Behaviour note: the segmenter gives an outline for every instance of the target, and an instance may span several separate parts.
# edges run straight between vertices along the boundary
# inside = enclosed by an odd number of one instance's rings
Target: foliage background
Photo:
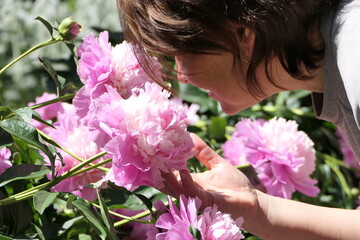
[[[299,129],[305,131],[314,142],[317,153],[317,167],[314,175],[318,180],[318,185],[321,191],[317,198],[311,198],[298,193],[293,194],[294,199],[319,205],[353,209],[357,207],[356,200],[359,194],[359,182],[357,172],[343,164],[334,125],[315,119],[311,103],[311,95],[305,91],[285,92],[274,96],[261,103],[234,116],[229,116],[221,112],[218,103],[209,98],[206,92],[188,85],[173,83],[179,89],[179,96],[190,103],[200,104],[200,121],[194,126],[189,127],[189,130],[196,133],[221,154],[221,145],[230,137],[235,125],[242,117],[261,118],[283,117],[294,120],[299,124]],[[38,15],[53,23],[70,15],[84,27],[79,39],[93,32],[95,36],[100,30],[108,30],[113,44],[122,41],[115,0],[2,0],[0,7],[0,66],[4,66],[8,62],[32,46],[49,38],[49,34],[41,23],[34,20]],[[69,194],[58,194],[53,204],[41,214],[35,209],[31,200],[0,208],[0,235],[9,236],[15,239],[97,239],[102,238],[98,231],[99,225],[106,226],[104,220],[96,215],[89,220],[99,224],[88,224],[88,218],[69,204],[76,199]],[[44,57],[52,63],[57,73],[76,86],[80,86],[72,56],[64,44],[57,44],[31,54],[0,77],[0,105],[7,105],[15,109],[26,105],[44,92],[55,92],[54,84],[38,60],[38,56]],[[106,204],[109,208],[126,207],[136,210],[147,209],[143,201],[125,190],[113,186],[101,193],[107,199]],[[12,147],[14,164],[27,163],[33,164],[38,162],[39,155],[37,150],[20,141]],[[15,182],[1,187],[0,197],[23,190],[47,180],[39,177]],[[151,188],[141,188],[136,191],[152,202],[158,199],[164,199],[164,195]],[[189,168],[193,171],[205,171],[204,167],[192,158],[189,162]],[[117,237],[121,239],[129,233],[126,229],[117,230]],[[254,236],[247,234],[247,239],[258,239]]]
[[[101,30],[106,29],[111,32],[118,32],[121,30],[116,9],[116,1],[108,0],[2,0],[0,7],[0,66],[4,66],[12,59],[16,57],[34,45],[49,39],[50,35],[39,21],[33,20],[39,15],[53,25],[57,22],[71,15],[83,26],[83,30],[79,36],[79,41],[91,32],[95,34]],[[58,73],[71,82],[78,83],[75,66],[70,53],[64,44],[57,44],[50,47],[41,49],[22,60],[21,64],[16,64],[1,76],[0,89],[0,105],[23,106],[28,102],[34,100],[34,96],[39,96],[45,91],[54,91],[54,86],[48,75],[41,67],[38,56],[46,58],[52,62]],[[116,39],[112,39],[115,41],[121,41],[118,33]]]

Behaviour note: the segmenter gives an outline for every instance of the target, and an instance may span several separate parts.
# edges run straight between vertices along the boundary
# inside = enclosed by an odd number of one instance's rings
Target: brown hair
[[[256,38],[252,58],[247,72],[246,85],[248,90],[254,94],[262,94],[255,74],[256,68],[261,62],[265,63],[266,74],[270,82],[276,86],[276,82],[272,79],[269,70],[269,63],[273,57],[278,57],[283,68],[292,76],[298,79],[306,79],[312,71],[318,68],[318,63],[323,57],[324,49],[315,49],[308,40],[310,28],[328,5],[335,4],[339,0],[117,0],[122,21],[122,25],[126,40],[139,45],[145,49],[137,48],[136,54],[146,71],[151,69],[151,62],[147,52],[170,56],[186,54],[218,54],[222,52],[234,53],[235,61],[239,61],[242,52],[236,39],[243,34],[246,27],[254,31]]]

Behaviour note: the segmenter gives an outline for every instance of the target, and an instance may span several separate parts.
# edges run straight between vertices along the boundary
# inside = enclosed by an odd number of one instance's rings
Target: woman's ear
[[[255,41],[256,37],[254,32],[250,29],[245,27],[240,30],[238,39],[240,46],[242,56],[240,57],[246,62],[250,62],[252,58]]]

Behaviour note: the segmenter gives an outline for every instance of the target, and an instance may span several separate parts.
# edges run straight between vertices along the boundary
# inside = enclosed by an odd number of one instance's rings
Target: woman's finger
[[[170,195],[176,198],[180,197],[179,196],[183,191],[182,185],[181,184],[173,172],[167,172],[169,173],[162,172],[161,175],[164,179],[164,188],[158,190],[168,195]]]
[[[198,195],[198,193],[197,184],[196,186],[189,171],[187,170],[180,170],[180,172],[181,182],[184,190],[186,190],[186,193],[184,193],[188,196],[194,197]]]
[[[195,157],[201,162],[209,169],[212,169],[213,166],[225,160],[221,157],[215,152],[199,137],[195,134],[191,133],[191,136],[195,145],[193,149],[196,153],[195,152]]]

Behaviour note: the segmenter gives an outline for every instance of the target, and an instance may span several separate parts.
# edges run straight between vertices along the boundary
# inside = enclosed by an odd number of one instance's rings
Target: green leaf
[[[61,90],[60,95],[61,96],[68,94],[71,94],[76,92],[77,88],[74,84],[70,83],[66,83]]]
[[[66,81],[66,79],[60,76],[58,76],[59,84],[61,85],[59,85],[61,88],[65,85]]]
[[[39,142],[38,135],[36,128],[31,125],[28,123],[18,119],[12,118],[0,122],[0,125],[4,130],[8,132],[12,135],[28,143],[41,149],[45,148],[44,147],[43,144]]]
[[[55,192],[39,191],[33,195],[33,201],[35,209],[41,214],[43,214],[44,210],[54,202],[54,201],[57,197],[59,193]]]
[[[39,149],[35,148],[34,148],[27,143],[17,138],[14,138],[14,141],[13,146],[11,149],[13,154],[12,157],[14,164],[12,165],[16,165],[24,163],[28,163],[38,165],[42,165],[43,163],[44,156],[40,153]]]
[[[94,228],[97,233],[99,234],[100,238],[104,240],[107,239],[113,239],[110,232],[109,231],[103,224],[99,219],[100,218],[98,213],[94,212],[90,204],[85,201],[82,199],[77,199],[77,200],[72,202],[72,203],[84,216],[88,221]]]
[[[152,209],[153,204],[152,203],[150,199],[141,194],[135,193],[136,192],[132,193],[143,202],[150,212],[153,217],[155,217],[155,214],[153,210]]]
[[[127,208],[135,210],[141,210],[145,208],[146,208],[146,206],[139,198],[134,195],[129,195],[126,200],[122,205]]]
[[[208,127],[208,133],[211,139],[212,138],[213,138],[217,140],[223,140],[225,137],[227,123],[225,119],[220,117],[211,117],[209,126]]]
[[[92,240],[91,236],[86,234],[79,234],[79,238],[77,239],[82,240]]]
[[[275,105],[278,107],[280,107],[284,105],[285,101],[287,98],[289,94],[288,92],[281,92],[276,95]]]
[[[32,109],[28,107],[24,107],[24,108],[17,109],[15,112],[15,115],[24,121],[28,123],[31,121],[33,113],[33,110]]]
[[[133,192],[134,195],[142,201],[149,210],[153,209],[152,208],[152,204],[151,200],[144,196],[144,195]]]
[[[0,106],[0,118],[3,119],[7,117],[8,115],[9,117],[9,114],[13,113],[13,110],[8,106]]]
[[[69,197],[68,198],[66,202],[66,208],[71,209],[73,208],[73,204],[72,206],[73,201],[75,201],[77,197],[77,196],[72,194],[68,194]]]
[[[0,240],[13,240],[15,239],[5,236],[4,236],[0,234]]]
[[[6,131],[4,129],[0,128],[0,149],[7,146],[11,145],[13,143],[13,139],[11,135],[12,134],[10,134]]]
[[[157,194],[162,192],[160,192],[160,191],[155,188],[146,186],[142,186],[138,188],[135,191],[135,193],[140,194],[150,199],[151,198]]]
[[[45,153],[48,157],[53,167],[55,159],[55,158],[53,154],[49,151],[46,145],[40,142],[38,133],[36,128],[34,127],[30,124],[24,121],[15,118],[11,118],[0,122],[0,126],[14,137],[16,137],[38,148]]]
[[[96,188],[98,199],[101,209],[100,207],[101,214],[103,221],[108,229],[109,229],[112,235],[112,236],[116,236],[116,235],[113,223],[111,220],[109,213],[108,208],[100,194],[100,192],[98,188]]]
[[[60,80],[58,76],[58,75],[55,70],[52,66],[50,62],[45,59],[38,57],[39,60],[42,64],[44,68],[49,74],[54,81],[55,84],[57,89],[57,96],[60,96],[60,93],[62,88],[64,84],[63,78]]]
[[[324,154],[325,161],[326,163],[331,169],[334,172],[338,179],[341,186],[341,190],[346,194],[346,197],[351,198],[351,190],[347,181],[344,175],[340,169],[336,162],[339,161],[339,160],[327,154]]]
[[[34,114],[33,113],[32,118],[37,121],[50,127],[55,128],[52,124],[47,121],[46,121],[42,119],[41,118],[39,114]]]
[[[32,224],[34,227],[40,239],[41,240],[46,240],[46,239],[43,232],[40,227],[33,223]]]
[[[85,218],[83,216],[79,216],[77,217],[71,218],[63,223],[62,228],[66,230],[71,228],[73,226],[78,222],[79,222]]]
[[[42,119],[39,113],[34,110],[30,108],[27,109],[30,109],[31,113],[31,117],[35,120],[44,124],[53,128],[55,127],[49,122],[51,122],[50,120],[46,121]]]
[[[42,22],[49,32],[52,38],[53,38],[53,28],[50,23],[46,20],[39,16],[34,19],[36,20],[40,20],[38,21]]]
[[[192,225],[190,225],[188,231],[189,229],[190,234],[193,236],[194,240],[202,240],[202,238],[201,233],[199,229]]]
[[[74,44],[71,42],[65,42],[66,45],[68,49],[69,49],[73,56],[76,56],[76,52],[75,48],[76,48],[75,44]]]
[[[22,179],[30,179],[38,177],[41,177],[49,173],[50,171],[46,166],[40,165],[26,164],[22,164],[20,165],[16,165],[6,169],[4,173],[0,175],[0,187],[1,187],[13,181],[19,180]]]

